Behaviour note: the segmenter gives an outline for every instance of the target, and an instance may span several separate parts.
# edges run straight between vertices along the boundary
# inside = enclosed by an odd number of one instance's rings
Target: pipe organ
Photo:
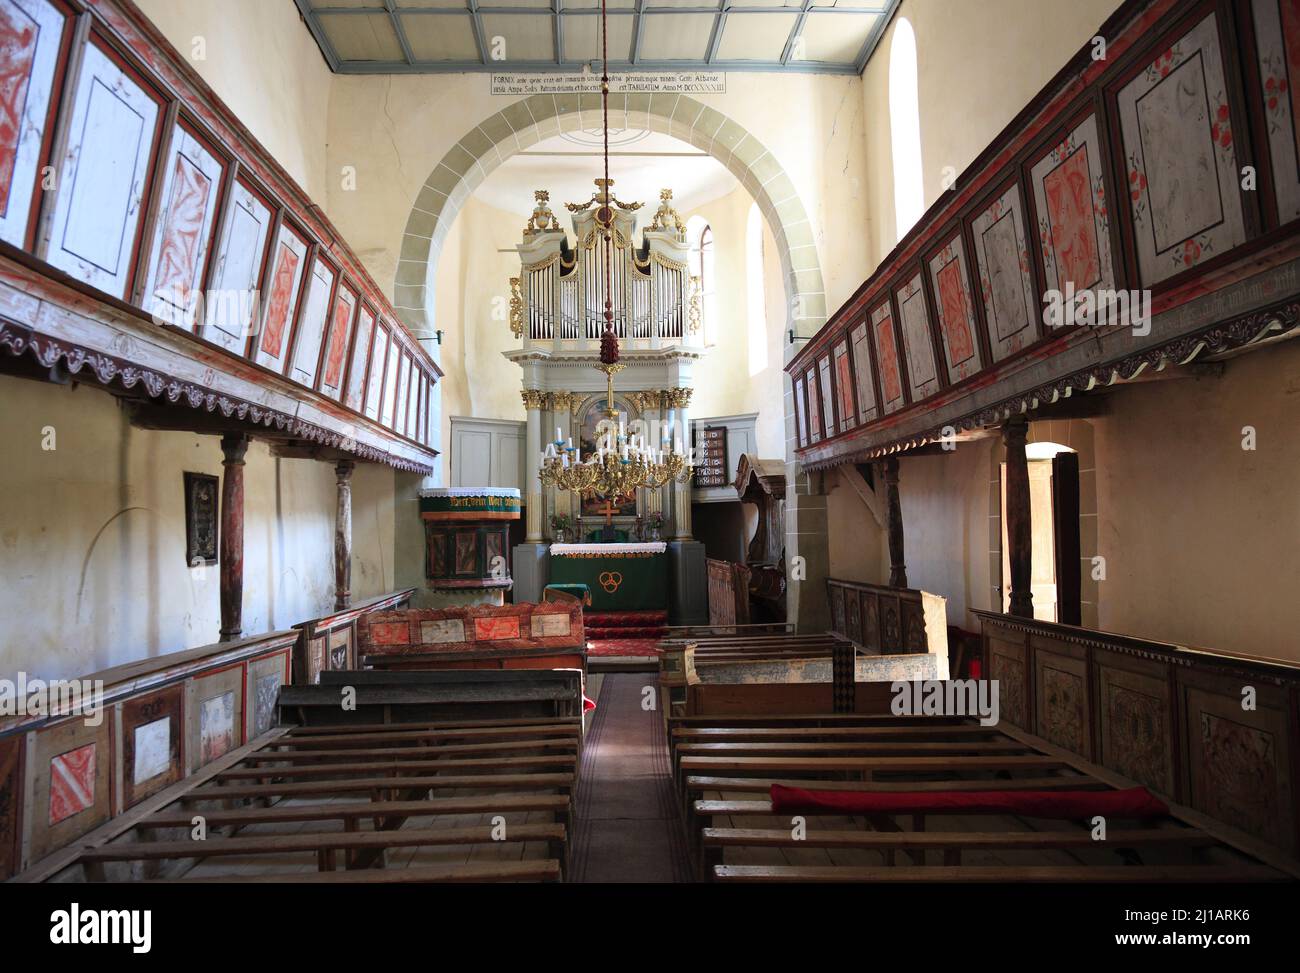
[[[689,274],[686,229],[672,206],[672,190],[661,191],[660,205],[638,243],[636,239],[636,212],[643,204],[621,202],[612,194],[612,181],[597,179],[597,190],[585,203],[565,205],[572,215],[574,238],[572,243],[549,206],[549,192],[535,191],[536,206],[517,247],[521,261],[521,276],[512,280],[512,328],[525,347],[541,341],[555,348],[584,349],[598,344],[604,328],[604,309],[608,288],[615,332],[626,349],[635,350],[701,343],[698,333],[699,282]],[[607,250],[602,244],[603,223],[609,223],[612,246]],[[612,214],[612,220],[602,219],[606,209]]]

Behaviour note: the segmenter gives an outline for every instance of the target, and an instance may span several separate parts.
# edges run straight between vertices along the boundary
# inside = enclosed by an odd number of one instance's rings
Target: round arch
[[[610,94],[609,119],[610,128],[645,128],[676,137],[703,150],[725,165],[751,194],[771,229],[782,268],[787,298],[787,326],[801,336],[811,336],[824,322],[828,311],[812,225],[792,181],[776,157],[751,133],[722,113],[684,94]],[[428,335],[434,330],[426,305],[443,242],[468,195],[504,160],[547,137],[600,124],[600,95],[544,95],[522,98],[488,118],[460,138],[429,175],[412,209],[404,232],[393,297],[398,314],[416,335]]]

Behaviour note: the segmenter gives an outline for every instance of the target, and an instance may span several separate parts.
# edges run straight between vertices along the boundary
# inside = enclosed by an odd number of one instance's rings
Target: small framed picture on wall
[[[188,566],[215,565],[218,560],[218,527],[219,483],[217,477],[209,474],[184,472],[186,535],[186,561]]]

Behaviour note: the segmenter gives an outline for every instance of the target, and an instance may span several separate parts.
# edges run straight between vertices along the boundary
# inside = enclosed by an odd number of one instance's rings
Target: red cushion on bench
[[[1070,819],[1087,818],[1097,815],[1130,818],[1161,817],[1169,814],[1168,806],[1144,787],[1104,791],[1086,790],[1064,791],[882,792],[821,791],[772,784],[770,791],[773,814],[819,814],[992,813],[1015,814],[1033,817]]]

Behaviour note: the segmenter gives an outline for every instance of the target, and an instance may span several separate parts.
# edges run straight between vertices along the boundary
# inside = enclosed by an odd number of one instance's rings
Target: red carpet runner
[[[584,612],[584,634],[589,646],[588,657],[652,657],[657,655],[657,644],[666,632],[667,613],[663,611],[627,611],[623,612]]]

